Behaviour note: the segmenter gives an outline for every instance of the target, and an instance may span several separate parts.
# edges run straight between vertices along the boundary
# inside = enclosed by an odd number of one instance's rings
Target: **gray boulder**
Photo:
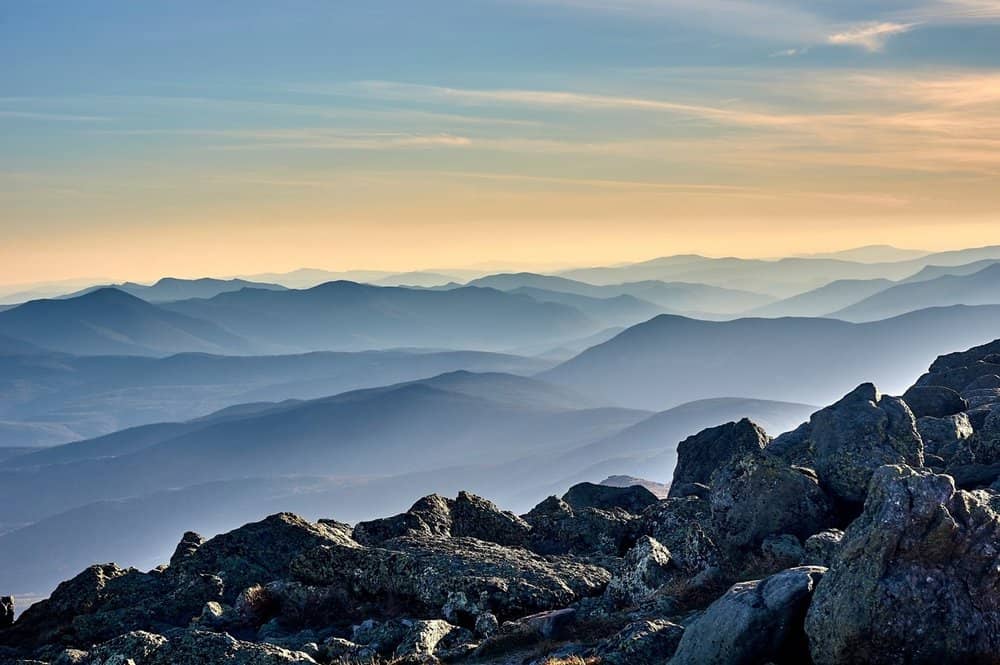
[[[710,484],[711,476],[718,468],[747,453],[758,452],[767,446],[770,439],[764,430],[747,419],[707,429],[686,439],[679,444],[677,450],[677,462],[672,479],[670,497],[678,496],[673,488],[680,488],[690,483]]]
[[[605,510],[621,509],[632,514],[639,514],[649,506],[658,502],[659,498],[648,489],[640,485],[635,485],[627,487],[617,487],[584,482],[572,486],[561,499],[574,510],[578,511],[590,508]]]
[[[762,665],[769,662],[790,664],[809,662],[803,624],[812,594],[825,571],[823,567],[800,567],[784,571],[762,580],[738,583],[711,606],[685,630],[670,665]]]
[[[815,469],[822,485],[835,497],[847,503],[859,504],[863,503],[872,473],[881,466],[891,464],[923,465],[923,447],[912,412],[901,399],[887,396],[879,397],[875,386],[869,383],[860,386],[833,405],[814,414],[811,419],[811,437],[815,458]]]
[[[831,502],[820,486],[818,479],[810,469],[789,466],[782,460],[757,451],[733,460],[713,474],[710,498],[711,520],[717,543],[737,559],[749,549],[758,548],[768,536],[789,534],[801,540],[825,528],[833,526],[834,518]]]
[[[996,494],[958,491],[951,477],[902,466],[885,466],[874,473],[864,511],[847,529],[840,550],[814,596],[806,622],[813,661],[818,665],[838,665],[861,662],[881,665],[950,663],[995,664],[1000,650],[1000,568],[997,564],[1000,523]]]
[[[562,555],[571,554],[589,556],[601,555],[608,556],[621,556],[635,540],[639,518],[621,508],[606,510],[595,508],[574,509],[561,499],[552,496],[542,502],[522,518],[531,528],[528,546],[534,552],[545,555]]]
[[[968,404],[958,392],[950,388],[942,386],[913,386],[904,393],[903,399],[917,418],[926,417],[942,418],[962,412],[968,408]]]

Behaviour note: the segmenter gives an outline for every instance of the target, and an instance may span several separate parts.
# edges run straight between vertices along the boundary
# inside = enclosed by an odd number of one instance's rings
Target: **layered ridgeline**
[[[644,488],[580,484],[518,517],[473,494],[424,497],[402,515],[349,525],[327,518],[314,523],[284,512],[210,539],[186,532],[166,565],[146,573],[105,563],[88,568],[13,620],[12,602],[5,600],[0,640],[6,657],[46,662],[166,664],[197,663],[517,662],[643,664],[761,663],[872,664],[996,663],[1000,643],[1000,351],[1000,341],[941,358],[901,398],[881,395],[872,384],[862,384],[794,430],[773,440],[755,423],[745,419],[708,429],[680,443],[669,497],[661,500]]]

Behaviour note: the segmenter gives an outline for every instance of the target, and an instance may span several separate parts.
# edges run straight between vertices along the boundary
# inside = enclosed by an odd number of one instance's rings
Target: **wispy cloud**
[[[912,23],[871,22],[851,27],[843,31],[832,34],[828,37],[828,43],[837,45],[859,46],[871,52],[881,51],[890,37],[908,32],[918,24]]]
[[[17,110],[0,110],[0,118],[6,117],[9,118],[46,121],[87,122],[102,122],[110,120],[110,118],[102,116],[41,112]]]

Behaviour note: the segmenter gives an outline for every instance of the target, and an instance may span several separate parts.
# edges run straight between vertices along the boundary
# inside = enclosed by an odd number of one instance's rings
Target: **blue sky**
[[[558,0],[370,2],[2,2],[0,10],[0,164],[1,282],[78,276],[97,262],[123,277],[238,272],[312,265],[403,269],[497,260],[557,264],[634,259],[677,251],[762,254],[879,242],[931,247],[998,241],[996,178],[1000,164],[1000,0],[753,2],[734,0]]]

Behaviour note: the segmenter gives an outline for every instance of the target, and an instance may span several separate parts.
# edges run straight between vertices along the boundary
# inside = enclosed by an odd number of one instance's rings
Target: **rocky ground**
[[[314,523],[283,513],[205,541],[194,532],[185,535],[168,564],[147,573],[108,564],[91,566],[14,620],[10,599],[0,602],[0,662],[109,665],[341,663],[736,664],[997,664],[1000,656],[1000,341],[939,359],[902,398],[879,395],[873,385],[862,385],[799,428],[774,440],[748,420],[700,432],[681,444],[670,496],[661,500],[645,488],[578,485],[561,498],[551,497],[522,517],[502,511],[487,500],[463,492],[456,499],[426,496],[404,514],[351,526],[330,520]]]

